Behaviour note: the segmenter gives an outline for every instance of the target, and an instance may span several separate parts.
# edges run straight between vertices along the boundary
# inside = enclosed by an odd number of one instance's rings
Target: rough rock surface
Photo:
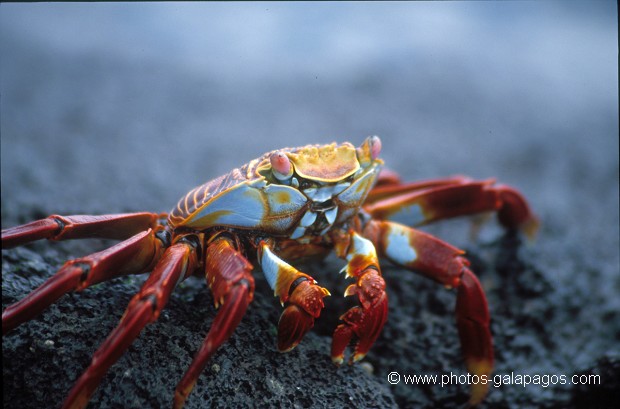
[[[39,15],[2,6],[2,47],[1,198],[3,228],[52,214],[105,213],[146,210],[167,211],[187,190],[273,148],[345,140],[359,144],[367,134],[380,134],[384,143],[383,158],[408,181],[464,173],[477,178],[495,177],[522,190],[543,222],[536,241],[528,244],[517,234],[502,231],[492,218],[473,239],[468,220],[449,221],[426,229],[466,251],[488,294],[496,353],[495,375],[600,375],[599,385],[494,385],[481,407],[606,408],[619,401],[620,333],[620,283],[618,186],[619,182],[617,81],[617,60],[617,47],[597,54],[599,27],[606,27],[607,17],[546,3],[540,14],[530,13],[520,4],[503,13],[498,5],[451,5],[468,11],[460,21],[467,23],[472,15],[491,22],[481,9],[522,17],[504,25],[476,25],[486,30],[480,40],[499,39],[489,57],[485,50],[470,60],[431,41],[433,51],[413,49],[411,54],[383,54],[376,60],[362,53],[364,62],[343,74],[330,74],[331,60],[322,60],[325,70],[307,77],[272,57],[274,75],[257,78],[238,61],[235,53],[222,54],[234,73],[232,79],[216,69],[200,70],[173,60],[124,53],[96,42],[91,48],[74,48],[53,36],[19,32],[19,27]],[[348,304],[340,296],[347,285],[337,273],[343,262],[330,258],[304,267],[333,293],[316,327],[292,353],[280,354],[275,349],[276,326],[281,307],[258,272],[255,300],[233,337],[220,349],[198,381],[186,407],[462,407],[468,396],[466,385],[390,385],[386,378],[391,371],[406,375],[465,375],[453,315],[456,295],[415,274],[385,266],[390,301],[389,322],[364,364],[336,369],[329,360],[330,335]],[[145,276],[116,279],[64,297],[40,316],[3,336],[3,407],[8,408],[59,407],[73,383],[117,321]],[[215,313],[211,296],[201,279],[190,279],[179,287],[159,320],[149,326],[109,372],[94,395],[90,408],[168,408],[175,387],[207,332]],[[111,243],[91,240],[80,242],[40,243],[2,252],[2,300],[4,308],[37,286],[67,259],[96,251]],[[525,44],[517,50],[506,30],[522,29],[528,44],[553,48],[559,54],[548,54]],[[340,8],[332,13],[354,32],[375,29],[362,20],[346,20]],[[571,27],[570,34],[547,23],[557,17]],[[254,7],[257,16],[279,15],[279,8],[270,4],[270,12]],[[574,32],[580,42],[554,43]],[[86,17],[80,27],[88,31],[91,11],[82,10]],[[164,44],[143,40],[149,52]],[[237,18],[216,6],[219,17]],[[58,21],[57,17],[38,20],[43,25]],[[96,18],[115,20],[116,14],[103,14]],[[81,20],[74,18],[64,22],[69,28]],[[242,40],[254,36],[251,24]],[[588,55],[576,63],[567,57]],[[64,5],[68,17],[75,9]]]

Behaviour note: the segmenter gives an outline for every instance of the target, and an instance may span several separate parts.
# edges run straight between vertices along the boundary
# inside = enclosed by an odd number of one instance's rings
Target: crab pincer
[[[286,307],[281,315],[278,325],[278,338],[277,343],[279,352],[288,352],[298,345],[305,335],[314,325],[315,319],[319,317],[324,306],[323,297],[331,295],[327,289],[320,287],[312,277],[299,271],[282,260],[272,252],[268,244],[264,241],[259,244],[259,258],[261,266],[269,284],[274,291],[274,295],[280,298],[281,304]]]
[[[348,286],[345,292],[345,296],[357,295],[360,305],[353,307],[340,317],[343,322],[334,331],[331,354],[332,361],[339,366],[344,360],[344,351],[351,342],[355,342],[354,350],[349,360],[351,364],[360,360],[365,356],[380,334],[387,319],[388,307],[388,299],[385,291],[386,285],[381,273],[374,245],[368,240],[351,231],[346,257],[348,263],[342,271],[346,271],[347,277],[355,278],[356,282]]]
[[[324,306],[323,298],[330,293],[325,289],[317,285],[313,280],[302,277],[294,281],[292,286],[291,294],[287,301],[288,305],[282,313],[278,323],[278,338],[277,342],[278,350],[282,352],[286,352],[291,350],[298,345],[305,335],[314,325],[315,319],[319,317],[321,311]]]

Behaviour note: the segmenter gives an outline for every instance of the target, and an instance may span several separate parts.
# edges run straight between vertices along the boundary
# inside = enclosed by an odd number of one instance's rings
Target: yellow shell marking
[[[286,153],[293,164],[296,172],[300,177],[323,182],[336,182],[352,175],[361,167],[357,159],[355,147],[348,142],[338,146],[334,143],[329,145],[313,146],[307,146],[295,152],[288,152]]]

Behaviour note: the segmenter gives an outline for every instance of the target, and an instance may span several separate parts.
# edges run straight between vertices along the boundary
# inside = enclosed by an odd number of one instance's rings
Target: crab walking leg
[[[164,248],[167,247],[167,234],[164,230],[160,230],[156,234],[151,228],[101,252],[66,262],[57,272],[44,283],[21,300],[7,307],[2,314],[2,330],[4,334],[36,316],[66,293],[73,291],[80,291],[94,284],[124,275],[137,274],[149,270],[156,261],[160,258]]]
[[[429,189],[434,188],[451,185],[461,185],[472,181],[471,178],[464,176],[455,176],[421,181],[401,183],[396,177],[389,174],[385,178],[383,174],[386,169],[382,169],[376,185],[368,194],[365,204],[369,204],[374,203],[380,200],[407,193],[418,192]]]
[[[496,211],[501,224],[508,228],[519,228],[530,238],[534,237],[538,228],[539,222],[535,215],[531,211],[527,202],[520,192],[508,186],[500,185],[494,185],[494,180],[480,181],[469,181],[465,178],[461,179],[457,177],[454,184],[441,185],[440,180],[429,184],[429,187],[421,190],[414,188],[410,190],[406,188],[400,194],[396,188],[392,196],[386,196],[363,207],[374,219],[393,220],[416,226],[426,224],[437,220],[490,211]],[[375,199],[381,195],[382,190],[378,189],[374,193]],[[384,194],[388,191],[389,187],[385,187]]]
[[[355,278],[356,282],[345,289],[345,296],[358,295],[360,306],[353,307],[339,318],[344,322],[337,327],[333,336],[331,353],[332,361],[338,365],[342,364],[345,350],[352,340],[356,341],[354,351],[348,362],[353,363],[363,358],[379,336],[387,319],[388,307],[388,300],[385,290],[385,282],[382,277],[375,248],[372,242],[364,238],[355,232],[351,232],[349,238],[340,237],[340,242],[336,248],[338,256],[346,258],[348,263],[343,270],[347,276]],[[344,247],[348,247],[345,251]]]
[[[197,265],[196,246],[190,239],[182,238],[166,250],[154,269],[138,293],[131,300],[119,324],[94,354],[90,365],[78,380],[72,389],[63,405],[64,409],[84,408],[87,404],[90,397],[107,371],[120,357],[147,324],[156,320],[167,302],[172,291],[180,281],[192,274]]]
[[[250,272],[253,267],[237,249],[236,243],[231,239],[225,236],[217,236],[208,246],[206,252],[206,277],[216,304],[220,308],[200,349],[194,358],[191,365],[177,386],[175,392],[173,408],[181,408],[205,367],[207,362],[223,342],[229,338],[241,320],[253,298],[254,286],[254,280]]]
[[[307,332],[313,327],[315,319],[319,317],[324,305],[323,298],[330,295],[328,290],[319,286],[312,277],[299,271],[282,260],[272,252],[268,244],[263,241],[259,244],[259,253],[258,258],[263,271],[269,284],[274,291],[274,296],[279,297],[282,305],[286,307],[281,315],[278,325],[278,339],[277,343],[279,351],[286,352],[291,350],[298,345]]]
[[[52,215],[47,218],[39,220],[26,224],[2,230],[2,248],[7,249],[41,239],[60,240],[86,238],[103,238],[124,240],[142,231],[156,228],[160,214],[143,212],[139,213],[116,214],[95,216],[87,215],[80,215],[68,216]]]
[[[489,327],[490,320],[486,298],[480,282],[469,268],[469,261],[463,256],[464,252],[426,233],[396,223],[379,221],[371,221],[365,226],[364,235],[375,243],[380,254],[396,264],[418,272],[442,284],[448,288],[457,288],[456,319],[462,351],[468,371],[477,376],[490,375],[493,369],[494,359],[492,338]],[[472,385],[469,403],[473,405],[479,403],[487,393],[488,386],[480,383]]]

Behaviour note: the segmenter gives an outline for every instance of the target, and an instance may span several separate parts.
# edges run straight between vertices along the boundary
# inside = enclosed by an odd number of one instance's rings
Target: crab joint
[[[362,272],[368,268],[372,268],[379,271],[377,254],[374,245],[368,240],[364,238],[355,232],[351,232],[350,237],[351,238],[346,254],[347,265],[340,272],[346,272],[346,277],[359,277]]]

